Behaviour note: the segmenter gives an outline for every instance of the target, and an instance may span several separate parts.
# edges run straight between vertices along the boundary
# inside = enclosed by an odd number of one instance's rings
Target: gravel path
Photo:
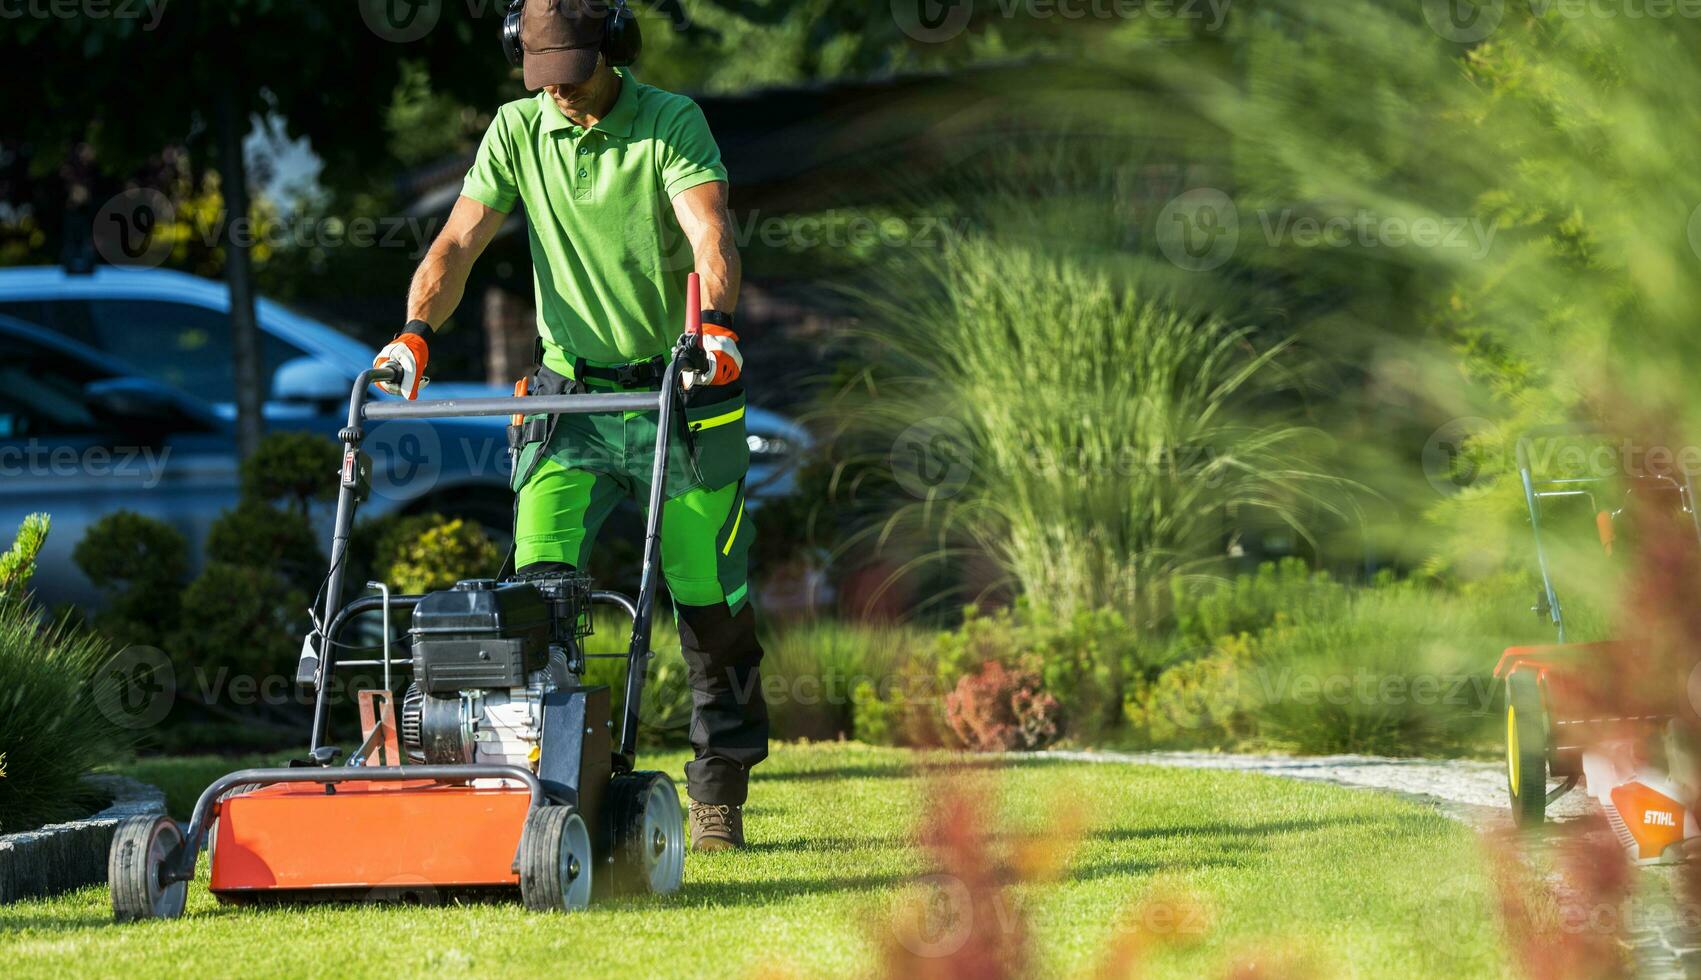
[[[1072,761],[1231,770],[1326,782],[1347,787],[1389,792],[1430,805],[1483,831],[1501,830],[1512,826],[1506,802],[1504,766],[1500,763],[1465,760],[1401,759],[1354,755],[1295,757],[1187,752],[1134,753],[1055,751],[1040,754]],[[1635,955],[1639,976],[1662,978],[1701,978],[1701,937],[1696,931],[1701,915],[1678,895],[1674,870],[1670,867],[1643,868],[1625,939]],[[1549,821],[1562,824],[1599,812],[1595,803],[1579,789],[1565,795],[1548,808]]]

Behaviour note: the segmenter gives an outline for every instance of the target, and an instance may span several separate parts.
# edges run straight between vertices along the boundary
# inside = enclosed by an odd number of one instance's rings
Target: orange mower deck
[[[449,785],[425,779],[397,782],[354,781],[332,785],[294,783],[270,785],[221,802],[214,834],[210,890],[228,895],[322,891],[341,895],[352,889],[519,887],[515,859],[531,798],[526,788],[495,785]]]

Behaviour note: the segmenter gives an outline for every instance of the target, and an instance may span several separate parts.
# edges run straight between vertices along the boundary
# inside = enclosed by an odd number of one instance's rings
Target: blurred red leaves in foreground
[[[1030,889],[1063,879],[1086,834],[1080,809],[1060,804],[1038,833],[1015,834],[994,829],[996,820],[988,815],[988,801],[995,798],[992,781],[946,776],[935,783],[917,836],[933,867],[919,879],[920,895],[897,904],[880,933],[885,976],[929,980],[997,980],[1038,975],[1028,903]],[[1184,896],[1147,894],[1113,923],[1098,962],[1090,974],[1107,980],[1137,976],[1149,951],[1161,944],[1195,941],[1208,932],[1210,918],[1200,903]]]

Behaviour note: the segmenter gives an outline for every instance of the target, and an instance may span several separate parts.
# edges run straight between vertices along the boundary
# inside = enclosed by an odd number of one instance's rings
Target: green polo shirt
[[[589,131],[569,122],[546,93],[503,105],[489,128],[461,193],[505,214],[522,200],[527,211],[539,330],[545,342],[546,361],[554,370],[567,372],[575,355],[597,364],[625,363],[664,354],[684,328],[687,277],[694,267],[693,254],[672,210],[671,198],[695,185],[728,179],[702,110],[689,98],[640,83],[621,70],[622,89],[612,110]]]

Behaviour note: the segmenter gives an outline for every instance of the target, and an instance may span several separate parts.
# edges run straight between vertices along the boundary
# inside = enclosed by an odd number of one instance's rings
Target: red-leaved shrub
[[[1027,669],[1010,670],[997,661],[989,661],[976,672],[964,676],[945,700],[947,722],[959,740],[970,749],[985,751],[1033,750],[1048,746],[1060,736],[1062,712],[1056,699],[1042,690],[1039,674]]]

